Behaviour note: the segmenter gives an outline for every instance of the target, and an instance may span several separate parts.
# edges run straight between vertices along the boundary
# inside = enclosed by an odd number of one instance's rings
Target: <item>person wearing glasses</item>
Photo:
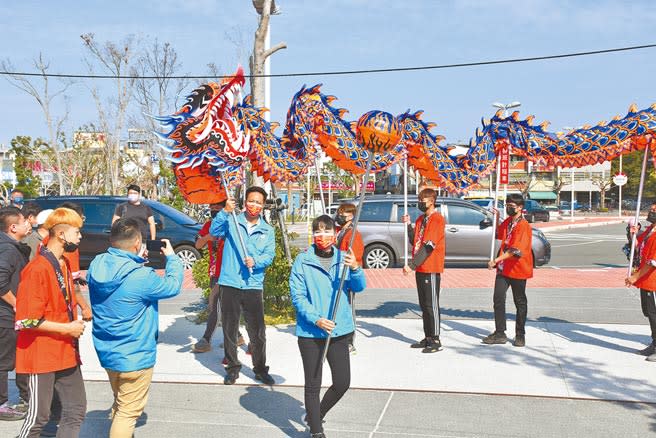
[[[224,336],[224,350],[227,361],[224,384],[233,385],[239,376],[241,365],[237,355],[240,317],[243,309],[252,357],[255,379],[272,386],[275,382],[268,372],[269,368],[266,364],[266,338],[264,318],[263,290],[265,270],[274,260],[276,243],[274,230],[261,216],[267,196],[263,188],[256,186],[246,189],[245,211],[237,216],[237,223],[230,217],[236,207],[235,199],[231,198],[227,199],[225,207],[215,215],[210,228],[210,234],[216,238],[224,240],[224,246],[219,279],[222,329]],[[244,255],[240,240],[244,242],[247,251]]]
[[[526,284],[528,278],[533,278],[532,231],[531,226],[523,216],[524,198],[519,194],[511,194],[506,198],[505,205],[507,217],[497,228],[497,239],[501,241],[501,246],[497,257],[488,263],[488,269],[497,269],[494,288],[493,301],[495,320],[495,331],[481,340],[485,344],[505,344],[508,340],[505,333],[506,327],[506,293],[509,287],[512,289],[513,297],[517,313],[516,318],[514,347],[525,347],[525,325],[527,317],[527,307]]]
[[[296,311],[296,333],[305,376],[304,395],[307,414],[305,418],[313,438],[320,438],[325,436],[323,432],[323,419],[330,410],[342,397],[350,386],[350,365],[349,344],[355,328],[348,297],[348,291],[361,292],[366,286],[365,276],[352,249],[347,252],[340,251],[335,245],[336,241],[335,225],[330,216],[323,215],[316,218],[312,223],[313,243],[307,251],[297,256],[291,270],[289,282],[291,299]],[[332,385],[320,400],[323,350],[327,336],[331,336],[327,357],[332,377]],[[344,269],[348,269],[342,295],[333,321],[331,314],[341,276]]]

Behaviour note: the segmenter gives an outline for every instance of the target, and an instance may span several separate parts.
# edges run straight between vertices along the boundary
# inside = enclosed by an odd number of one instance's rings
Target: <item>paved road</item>
[[[552,258],[547,267],[626,267],[628,262],[621,248],[627,242],[625,229],[626,225],[622,224],[607,225],[549,232],[548,229],[545,233],[552,246]]]

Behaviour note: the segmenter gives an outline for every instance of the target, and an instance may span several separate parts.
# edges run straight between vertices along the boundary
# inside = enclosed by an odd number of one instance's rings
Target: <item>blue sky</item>
[[[443,64],[563,53],[655,43],[656,1],[479,0],[444,1],[440,0],[391,1],[387,0],[276,0],[283,12],[271,20],[271,42],[286,41],[288,48],[273,55],[272,73],[342,70]],[[651,85],[656,71],[656,48],[638,51],[561,60],[446,70],[362,75],[272,79],[272,120],[283,122],[291,96],[304,84],[324,83],[323,91],[339,98],[336,104],[351,111],[346,118],[355,119],[368,110],[379,109],[398,114],[408,109],[425,111],[424,119],[438,123],[434,132],[447,136],[447,142],[468,141],[482,118],[493,115],[492,102],[521,101],[521,115],[535,114],[537,121],[550,120],[552,130],[610,119],[617,114],[624,115],[630,103],[635,102],[640,109],[656,102],[656,91]],[[84,50],[79,34],[93,32],[99,41],[119,41],[132,33],[148,44],[155,38],[171,43],[180,55],[184,73],[205,74],[211,61],[229,73],[239,61],[247,65],[245,54],[250,51],[257,18],[250,0],[123,1],[26,1],[0,4],[0,23],[4,37],[0,58],[10,60],[18,70],[32,71],[31,60],[41,52],[51,63],[52,73],[85,73]],[[0,143],[8,144],[14,135],[45,135],[44,118],[34,100],[0,77]],[[98,119],[90,93],[82,82],[70,88],[68,131]],[[240,48],[230,40],[240,40],[244,41]],[[55,108],[62,112],[61,102]]]

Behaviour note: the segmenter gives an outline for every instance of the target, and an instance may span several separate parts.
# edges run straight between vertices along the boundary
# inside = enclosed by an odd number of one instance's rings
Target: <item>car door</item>
[[[478,261],[487,260],[489,256],[492,234],[492,226],[482,226],[481,222],[492,217],[483,210],[478,208],[473,205],[469,205],[458,203],[446,203],[446,224],[445,228],[446,248],[446,261]]]
[[[404,213],[404,202],[395,202],[393,211],[393,215],[389,230],[392,239],[394,252],[399,255],[399,259],[403,258],[404,248],[405,231],[406,226],[402,222],[402,217]],[[408,212],[412,225],[414,226],[417,219],[421,214],[417,207],[417,200],[408,201]],[[412,247],[409,242],[407,247],[409,259],[412,257]]]
[[[96,201],[81,201],[80,204],[84,210],[85,220],[82,230],[82,239],[80,243],[80,263],[82,267],[87,267],[93,258],[97,255],[104,252],[108,249],[112,218],[117,204],[116,202]]]

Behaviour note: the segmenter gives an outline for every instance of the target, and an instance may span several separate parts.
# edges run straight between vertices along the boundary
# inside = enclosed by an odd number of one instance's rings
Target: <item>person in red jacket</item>
[[[651,331],[652,343],[637,353],[648,357],[645,360],[652,362],[656,362],[656,272],[656,233],[653,232],[656,224],[656,203],[651,205],[646,219],[650,224],[636,239],[636,249],[639,260],[639,266],[630,276],[625,279],[625,283],[628,287],[632,285],[640,289],[640,296],[643,315],[648,319]],[[630,231],[633,233],[637,232],[637,226],[633,226]]]
[[[505,201],[507,217],[497,228],[497,239],[501,241],[500,249],[497,257],[488,263],[488,269],[497,269],[493,298],[493,303],[495,319],[495,332],[485,337],[482,342],[486,344],[502,344],[508,341],[505,333],[506,327],[506,293],[509,287],[512,289],[513,297],[517,312],[515,330],[516,335],[513,345],[519,347],[525,347],[525,326],[527,314],[526,280],[533,277],[532,232],[531,226],[522,214],[524,203],[523,197],[518,194],[510,194]]]
[[[348,252],[351,239],[355,230],[355,236],[352,248],[354,255],[359,266],[363,266],[364,245],[361,235],[358,231],[353,229],[353,221],[356,211],[356,206],[351,203],[342,203],[336,213],[335,221],[339,228],[336,240],[336,245],[339,250],[344,252]],[[354,326],[356,322],[355,305],[354,306],[355,293],[349,290],[349,296],[351,307]],[[356,350],[354,343],[356,330],[354,330],[348,347],[350,352],[355,354]]]
[[[404,274],[408,275],[414,268],[418,294],[418,299],[422,314],[424,332],[425,338],[412,344],[410,348],[422,348],[422,353],[432,353],[442,350],[442,345],[440,339],[440,315],[439,300],[441,273],[444,269],[445,247],[445,220],[438,210],[436,190],[425,188],[418,195],[418,208],[424,213],[418,217],[414,229],[410,224],[409,216],[404,215],[403,220],[408,226],[409,239],[412,246],[412,260],[403,269]]]

